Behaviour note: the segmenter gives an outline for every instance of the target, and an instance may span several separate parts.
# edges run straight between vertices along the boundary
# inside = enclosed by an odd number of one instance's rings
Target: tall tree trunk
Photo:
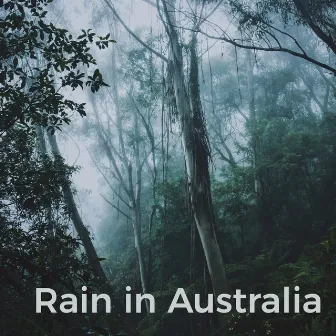
[[[82,334],[83,328],[89,328],[90,324],[86,317],[80,314],[75,316],[66,316],[65,318],[68,327],[71,327],[74,335],[78,335]],[[48,154],[44,128],[40,126],[36,126],[36,133],[38,149],[42,159],[45,162]],[[46,214],[48,226],[47,235],[50,237],[54,237],[56,233],[56,229],[55,224],[52,218],[52,208],[50,203],[46,210]],[[53,289],[60,295],[68,291],[68,288],[64,288],[64,284],[61,284],[56,281],[53,285]],[[51,260],[51,269],[54,269],[54,258],[57,254],[52,243],[48,248]],[[59,156],[59,152],[57,146],[56,139],[54,145],[55,145],[54,150],[57,150],[57,157]],[[101,327],[106,327],[107,325],[105,324]],[[59,298],[56,304],[60,302]]]
[[[45,165],[45,161],[47,153],[47,149],[44,132],[42,126],[36,126],[36,132],[38,147],[40,154],[41,157]],[[53,237],[55,234],[55,226],[52,217],[52,211],[51,202],[46,209],[47,226],[48,236]]]
[[[247,50],[246,53],[247,76],[248,96],[249,119],[251,130],[251,139],[253,155],[253,164],[255,173],[254,178],[254,187],[256,196],[256,200],[258,198],[258,194],[260,189],[260,184],[258,180],[258,176],[257,169],[258,165],[257,130],[256,131],[257,124],[257,120],[255,104],[255,95],[253,81],[253,75],[254,63],[252,59],[253,56],[250,50]]]
[[[141,234],[141,219],[140,204],[133,209],[134,216],[133,225],[134,238],[135,242],[135,246],[137,253],[139,266],[139,270],[142,289],[142,291],[144,294],[148,292],[147,281],[148,280],[147,275],[145,260],[142,241]],[[149,304],[148,300],[145,301],[147,313],[149,313]]]
[[[321,39],[336,55],[336,41],[332,34],[330,32],[324,32],[316,21],[314,17],[315,12],[311,14],[307,8],[306,3],[305,1],[301,0],[293,0],[293,2],[295,6],[301,15],[302,17],[310,27],[319,39]]]
[[[260,141],[258,137],[258,115],[256,110],[255,101],[254,78],[254,69],[255,61],[253,58],[253,54],[251,50],[247,50],[246,53],[247,78],[248,94],[248,99],[249,119],[251,135],[251,144],[253,156],[254,180],[255,203],[257,210],[257,216],[260,233],[261,247],[265,249],[269,246],[270,241],[270,235],[272,227],[272,222],[269,215],[264,215],[269,212],[266,196],[263,192],[261,175],[263,174],[259,171],[262,158],[260,150]]]
[[[125,150],[123,128],[119,102],[118,83],[116,61],[115,53],[116,53],[115,47],[112,52],[112,70],[114,74],[112,80],[113,97],[115,102],[117,126],[118,126],[118,132],[121,155],[124,167],[128,170],[128,181],[124,184],[128,184],[128,192],[129,202],[133,212],[133,230],[135,242],[135,247],[137,252],[140,278],[141,282],[142,290],[144,294],[148,292],[147,279],[148,281],[147,275],[142,241],[141,236],[141,198],[142,176],[142,167],[140,163],[140,156],[139,141],[140,137],[139,128],[139,122],[137,112],[133,110],[134,122],[134,132],[135,137],[134,152],[135,166],[136,170],[135,175],[136,179],[134,188],[132,172],[132,164],[128,160]],[[146,299],[146,309],[149,314],[149,303]]]
[[[88,230],[84,224],[80,215],[76,204],[73,195],[71,188],[70,181],[65,179],[62,187],[66,204],[72,221],[79,236],[83,244],[88,260],[93,272],[103,289],[108,283],[107,278],[103,270]],[[56,136],[48,132],[48,137],[51,149],[56,160],[60,160],[61,156],[56,139]]]
[[[153,168],[153,181],[152,192],[153,200],[152,209],[151,213],[149,217],[148,234],[148,253],[147,272],[147,276],[145,284],[147,291],[150,291],[151,274],[152,264],[151,236],[152,231],[152,227],[157,208],[156,201],[156,186],[157,174],[156,161],[155,144],[155,140],[153,130],[151,126],[150,117],[146,120],[145,116],[141,113],[133,97],[132,98],[135,107],[134,114],[134,122],[135,138],[138,139],[140,138],[139,127],[139,115],[145,129],[150,145],[152,158]],[[139,205],[138,206],[140,211],[140,201],[141,193],[139,192],[142,184],[141,182],[142,174],[141,175],[142,168],[140,162],[140,154],[139,143],[137,140],[135,147],[135,153],[137,172],[137,182],[137,189],[136,196],[138,200]],[[148,163],[147,159],[145,159],[144,164],[147,162],[148,168],[151,171],[150,165]]]
[[[195,220],[204,251],[215,296],[227,292],[227,278],[223,260],[216,236],[215,229],[210,184],[209,161],[209,151],[205,123],[203,116],[199,88],[198,74],[197,43],[196,34],[192,34],[192,40],[189,47],[190,53],[190,78],[189,95],[186,88],[184,75],[182,51],[178,36],[176,29],[175,8],[175,0],[162,1],[167,23],[166,27],[170,40],[170,57],[168,66],[168,70],[172,72],[173,80],[173,87],[177,110],[182,133],[182,139],[187,172],[188,176],[189,191]]]
[[[135,215],[134,228],[135,244],[137,251],[138,255],[140,276],[141,280],[142,288],[143,293],[147,293],[148,289],[147,279],[148,280],[146,269],[145,261],[141,236],[141,200],[142,178],[142,166],[140,160],[140,147],[139,141],[140,137],[139,126],[139,121],[137,111],[133,110],[134,120],[135,143],[134,147],[135,151],[136,181],[135,194],[134,205]],[[147,313],[149,313],[149,303],[146,299],[146,305]]]
[[[136,111],[134,111],[134,135],[136,140],[134,146],[135,174],[136,181],[133,183],[133,166],[126,153],[124,139],[123,125],[119,102],[118,84],[117,69],[116,65],[115,48],[112,52],[112,70],[114,74],[112,80],[112,94],[115,107],[117,128],[119,144],[119,151],[114,147],[112,143],[108,141],[108,136],[102,127],[98,111],[94,99],[92,103],[96,119],[98,124],[97,133],[102,142],[105,152],[122,187],[127,196],[129,207],[132,212],[132,222],[135,246],[137,254],[139,267],[139,272],[142,290],[143,294],[148,293],[146,264],[141,236],[141,198],[142,176],[142,166],[140,163],[140,154],[139,141],[140,137],[138,116]],[[121,162],[121,169],[118,165],[115,156],[117,152]],[[146,299],[146,309],[149,313],[149,303]]]

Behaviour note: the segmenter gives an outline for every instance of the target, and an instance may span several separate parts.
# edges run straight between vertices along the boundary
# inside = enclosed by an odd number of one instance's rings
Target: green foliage
[[[54,316],[46,314],[38,315],[34,313],[35,292],[37,287],[47,287],[54,288],[58,293],[71,292],[77,292],[81,283],[94,283],[95,281],[87,270],[87,261],[80,251],[80,242],[69,233],[68,218],[68,213],[61,189],[64,179],[69,179],[74,169],[49,158],[36,155],[34,134],[20,129],[13,128],[9,134],[3,139],[0,154],[1,165],[0,174],[0,238],[1,242],[0,251],[0,279],[1,289],[0,296],[1,302],[0,313],[1,335],[26,335],[30,334],[43,335],[53,331],[55,335],[65,335],[70,332],[69,321],[65,319],[58,321]],[[73,329],[71,335],[77,334]]]
[[[11,129],[14,124],[19,124],[29,129],[31,124],[37,124],[48,126],[52,130],[64,123],[68,124],[70,121],[69,114],[77,111],[81,116],[85,115],[84,104],[67,99],[64,95],[64,90],[68,88],[74,90],[79,87],[83,89],[84,85],[90,87],[92,92],[98,91],[100,87],[107,85],[103,80],[99,69],[95,69],[91,76],[86,76],[82,69],[83,66],[91,67],[97,64],[90,52],[91,45],[96,45],[100,49],[106,48],[112,41],[108,35],[102,37],[98,36],[90,30],[84,32],[75,39],[66,29],[59,28],[47,19],[49,0],[15,1],[1,1],[0,7],[3,11],[0,23],[0,102],[1,108],[0,113],[2,121],[1,126],[1,135]]]
[[[45,128],[53,134],[63,123],[69,124],[73,113],[78,112],[81,116],[85,116],[84,104],[66,98],[66,90],[88,87],[92,92],[96,92],[103,86],[107,86],[98,68],[87,74],[82,68],[86,66],[91,69],[97,62],[90,53],[91,45],[103,50],[113,42],[108,35],[101,37],[89,30],[75,38],[65,29],[57,27],[49,20],[48,7],[50,0],[22,0],[18,1],[0,1],[0,114],[1,118],[0,137],[0,278],[1,293],[0,322],[2,335],[83,335],[83,328],[89,329],[92,322],[88,316],[78,316],[74,318],[62,317],[46,313],[36,314],[34,307],[36,287],[47,287],[55,289],[58,295],[71,292],[77,294],[83,284],[96,288],[97,279],[93,277],[79,240],[71,235],[69,224],[69,211],[61,188],[78,168],[67,166],[62,158],[52,159],[47,152],[37,150],[42,140],[38,138],[35,131],[39,127]]]
[[[336,242],[334,231],[336,216],[336,129],[334,79],[293,61],[289,63],[284,57],[261,61],[252,53],[242,60],[239,53],[225,53],[226,59],[217,60],[203,79],[202,97],[214,162],[226,163],[212,175],[212,196],[217,237],[224,258],[231,291],[238,288],[247,293],[277,293],[281,298],[283,287],[298,285],[303,293],[319,293],[322,303],[322,313],[318,316],[303,314],[282,314],[265,316],[258,307],[256,314],[226,316],[225,330],[217,330],[218,321],[213,314],[165,313],[177,288],[184,287],[191,299],[194,293],[201,293],[202,305],[212,289],[202,245],[192,213],[181,152],[176,144],[175,125],[167,125],[174,120],[172,101],[161,95],[165,89],[161,71],[151,52],[142,46],[128,49],[121,59],[113,65],[123,80],[117,81],[109,95],[99,95],[102,104],[94,104],[96,120],[87,126],[101,137],[97,144],[105,180],[110,182],[119,210],[107,212],[101,231],[104,258],[100,258],[116,289],[114,294],[124,303],[125,285],[130,285],[135,293],[142,292],[132,226],[127,186],[123,190],[119,183],[125,172],[131,181],[135,176],[131,168],[138,150],[137,165],[143,169],[142,182],[135,189],[141,192],[141,236],[148,279],[148,290],[156,297],[156,314],[129,314],[126,319],[131,329],[142,335],[191,335],[264,336],[333,336],[336,331]],[[49,0],[0,1],[2,12],[0,23],[0,242],[0,301],[0,333],[6,335],[63,335],[103,334],[91,316],[57,316],[47,313],[37,316],[32,309],[35,287],[53,287],[59,292],[77,292],[84,283],[92,289],[98,289],[78,240],[69,233],[69,214],[61,188],[78,168],[66,165],[61,158],[55,160],[38,152],[35,125],[45,127],[52,133],[62,125],[70,123],[74,111],[85,117],[84,104],[66,98],[67,91],[88,88],[94,93],[106,84],[90,50],[92,46],[104,49],[114,42],[109,35],[97,37],[92,30],[83,30],[78,37],[73,37],[67,30],[57,27],[49,20],[48,9]],[[247,33],[261,45],[282,43],[285,35],[291,47],[298,47],[297,42],[272,26],[279,15],[287,26],[293,23],[311,27],[314,22],[331,40],[319,36],[330,48],[334,43],[334,1],[307,1],[308,16],[296,5],[302,1],[257,1],[248,3],[233,0],[229,2],[244,39]],[[119,175],[104,167],[106,158],[122,162]],[[109,113],[112,102],[120,108],[120,117]],[[151,36],[145,42],[154,48],[159,40]],[[115,126],[119,125],[125,140],[122,146]],[[312,41],[305,44],[312,53],[317,48]],[[105,115],[96,110],[106,105]],[[119,88],[124,93],[116,100]],[[156,134],[161,120],[161,135]],[[161,113],[169,115],[159,120]]]
[[[331,48],[335,53],[335,39],[331,36],[335,36],[335,26],[333,23],[333,16],[335,13],[336,4],[335,0],[310,0],[306,1],[296,0],[285,1],[279,0],[257,0],[249,3],[239,0],[230,0],[232,14],[237,16],[239,24],[239,30],[245,32],[253,32],[259,41],[268,42],[273,37],[276,47],[282,48],[281,40],[286,36],[292,38],[292,45],[297,45],[302,52],[302,45],[300,45],[300,41],[290,34],[277,26],[281,18],[284,25],[288,27],[292,24],[308,27],[319,39],[325,43],[326,47]],[[278,34],[278,39],[274,37]]]

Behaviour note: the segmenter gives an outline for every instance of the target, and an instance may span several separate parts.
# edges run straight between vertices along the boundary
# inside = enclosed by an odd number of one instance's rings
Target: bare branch
[[[100,194],[103,199],[110,205],[119,212],[127,218],[127,219],[132,220],[132,219],[119,208],[105,198],[105,196],[104,196],[101,194]]]
[[[203,18],[200,17],[200,21],[198,25],[199,28],[204,22],[208,20],[211,15],[212,17],[212,15],[219,7],[223,2],[223,0],[222,0],[220,1],[219,1],[217,5]]]
[[[120,194],[117,193],[110,182],[97,163],[94,159],[91,153],[85,145],[87,151],[89,154],[92,160],[96,167],[103,177],[106,182],[109,186],[110,188],[113,192],[126,206],[130,208],[130,205],[122,198]]]
[[[318,67],[316,67],[319,73],[323,79],[327,84],[327,85],[332,87],[335,92],[336,92],[336,87],[332,82],[332,81],[328,79],[321,69]]]
[[[330,34],[328,35],[322,30],[311,16],[304,2],[300,0],[293,0],[294,4],[315,34],[336,54],[336,44],[333,38]]]
[[[224,155],[224,154],[215,143],[214,145],[213,145],[215,149],[221,160],[226,162],[228,163],[232,166],[236,166],[236,165],[235,161],[230,160],[229,158]]]
[[[143,0],[144,2],[156,8],[157,9],[158,8],[157,4],[153,1],[149,0]],[[160,9],[161,9],[160,5],[159,8]]]
[[[168,59],[163,55],[157,51],[152,48],[138,37],[134,32],[129,29],[129,28],[121,18],[116,11],[114,7],[111,2],[112,1],[106,0],[104,0],[104,1],[110,9],[115,16],[126,30],[129,34],[133,36],[138,42],[154,54],[166,62],[168,62]]]
[[[330,71],[336,74],[336,69],[324,63],[320,62],[304,53],[300,53],[287,48],[275,47],[261,47],[253,45],[248,45],[240,43],[233,39],[228,38],[224,36],[214,36],[207,33],[199,29],[195,32],[199,32],[201,33],[205,36],[211,39],[215,39],[224,41],[231,44],[236,47],[246,49],[257,51],[274,52],[282,52],[287,53],[296,57],[303,59],[320,67]],[[192,29],[187,29],[193,31],[195,31]]]

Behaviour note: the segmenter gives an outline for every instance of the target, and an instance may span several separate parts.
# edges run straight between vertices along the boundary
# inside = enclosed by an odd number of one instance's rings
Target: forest
[[[0,0],[0,336],[15,336],[336,336],[336,0]],[[246,294],[276,294],[282,303],[299,291],[298,304],[304,304],[306,294],[316,293],[321,299],[321,312],[309,314],[301,309],[266,314],[260,301],[255,301],[254,313],[234,311],[224,314],[218,313],[215,299],[213,309],[207,310],[209,295],[234,294],[238,289]],[[107,313],[102,301],[96,311],[89,310],[75,314],[53,313],[45,307],[36,313],[36,288],[51,288],[58,294],[55,307],[59,307],[61,294],[72,293],[84,305],[83,287],[86,292],[85,301],[92,302],[96,294],[106,294],[112,299]],[[204,308],[190,313],[185,309],[168,310],[177,290],[183,288],[190,303]],[[143,300],[137,310],[125,311],[127,292],[134,308],[136,294],[155,296],[155,313],[151,309],[149,300]]]

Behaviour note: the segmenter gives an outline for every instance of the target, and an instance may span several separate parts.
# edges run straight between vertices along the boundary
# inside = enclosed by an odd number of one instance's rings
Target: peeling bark
[[[209,151],[205,123],[202,112],[198,78],[197,45],[196,33],[192,34],[192,39],[189,47],[190,53],[190,75],[189,94],[186,87],[183,66],[183,60],[182,51],[177,32],[174,27],[177,26],[174,12],[175,4],[175,0],[170,0],[162,2],[167,23],[166,29],[170,39],[170,66],[172,73],[174,94],[181,128],[185,159],[188,178],[189,190],[195,220],[201,240],[213,286],[214,294],[217,295],[227,292],[227,278],[223,260],[216,236],[210,185],[209,160]]]

